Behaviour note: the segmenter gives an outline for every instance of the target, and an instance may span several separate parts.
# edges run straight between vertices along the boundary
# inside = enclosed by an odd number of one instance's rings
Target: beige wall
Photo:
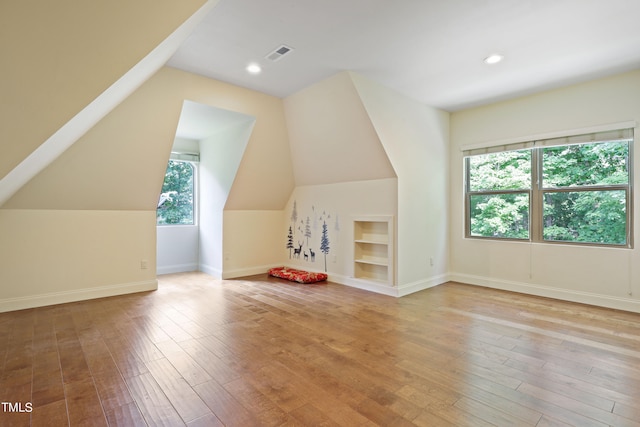
[[[199,225],[200,235],[199,243],[200,251],[199,269],[217,278],[221,278],[223,274],[223,259],[224,243],[223,239],[224,209],[226,204],[255,123],[255,119],[247,117],[245,122],[236,123],[223,129],[200,141],[201,152],[200,165],[199,207],[200,217]]]
[[[37,295],[63,292],[69,300],[86,293],[85,289],[113,285],[115,292],[120,284],[134,283],[155,277],[155,210],[183,101],[186,99],[256,117],[256,121],[234,179],[227,202],[226,209],[281,211],[293,188],[293,173],[281,99],[169,68],[163,68],[87,133],[76,143],[19,191],[0,210],[0,229],[12,231],[0,240],[0,252],[10,253],[15,245],[27,238],[29,248],[50,248],[39,250],[38,268],[33,268],[34,258],[26,251],[17,252],[12,258],[0,257],[0,269],[4,275],[0,283],[0,298],[23,298],[25,304],[40,304]],[[87,247],[104,248],[100,269],[83,269],[84,274],[69,274],[76,266],[95,265],[94,255]],[[71,227],[80,217],[84,221],[82,230],[93,230],[91,242],[75,236]],[[248,265],[242,257],[252,258],[260,248],[254,245],[237,254],[236,265]],[[140,260],[143,255],[148,261],[149,276],[140,277]],[[30,223],[24,216],[42,221],[39,233],[32,233]],[[92,214],[105,211],[116,217],[106,228],[102,216]],[[114,269],[118,277],[102,274],[108,268]],[[143,254],[128,249],[149,248]],[[150,230],[146,232],[129,232],[133,229]],[[64,262],[60,265],[61,252],[65,252]],[[117,235],[117,244],[109,239]]]
[[[286,98],[284,102],[294,169],[296,187],[288,201],[277,242],[278,253],[285,256],[284,264],[308,270],[329,272],[331,281],[379,290],[377,284],[369,284],[353,281],[353,217],[365,215],[387,215],[395,218],[397,214],[397,185],[396,174],[357,91],[351,73],[341,72]],[[302,244],[301,250],[307,257],[292,258],[286,244],[289,226],[291,227],[295,246]],[[326,256],[320,252],[321,229],[323,222],[327,222],[330,253]],[[312,237],[305,237],[300,228],[307,226],[298,221],[312,221],[311,229]],[[300,218],[295,223],[291,219],[295,203]],[[389,290],[382,286],[381,291],[395,292],[395,288]],[[311,250],[316,253],[314,261],[310,256]]]
[[[448,268],[448,144],[449,114],[419,103],[394,91],[372,82],[355,73],[343,72],[290,96],[284,101],[297,186],[288,205],[287,210],[298,197],[317,206],[319,198],[341,216],[344,226],[339,234],[345,247],[335,247],[328,270],[334,279],[346,283],[353,273],[349,231],[354,215],[392,215],[397,226],[395,295],[402,295],[447,281]],[[288,260],[292,265],[301,264],[299,260]],[[348,203],[342,203],[345,194],[349,194]],[[362,186],[363,190],[353,190],[352,185]],[[311,269],[319,270],[317,265],[311,265]],[[371,199],[377,199],[381,206]]]
[[[295,160],[294,169],[296,185],[313,185],[395,177],[395,173],[356,91],[350,73],[342,72],[286,98],[284,102],[292,156]]]
[[[456,280],[558,298],[631,310],[640,311],[640,255],[637,249],[622,249],[476,240],[464,238],[463,161],[460,146],[592,127],[629,121],[640,122],[640,70],[519,99],[454,113],[451,120],[451,263],[452,277]],[[634,235],[637,248],[639,219],[637,207],[633,215]],[[640,169],[640,157],[635,150],[634,165],[636,172]],[[640,182],[640,174],[635,172],[633,186],[637,189]]]
[[[169,0],[146,0],[127,2],[66,0],[53,2],[6,1],[0,2],[0,50],[3,54],[0,65],[2,69],[0,115],[2,122],[0,129],[0,179],[4,176],[63,125],[149,53],[203,4],[205,0],[187,0],[178,2]]]
[[[155,272],[155,212],[149,212],[25,210],[0,210],[0,305],[0,312],[37,306],[153,289],[157,287]],[[147,262],[147,269],[141,269],[143,260]]]
[[[308,186],[298,186],[293,192],[284,210],[284,216],[280,223],[277,242],[278,253],[286,265],[312,271],[322,272],[326,271],[333,282],[352,284],[350,279],[354,277],[353,250],[353,222],[356,217],[375,216],[397,216],[397,189],[398,185],[396,177],[376,180],[356,181]],[[301,256],[297,259],[286,246],[289,227],[292,229],[293,243],[296,248],[302,243],[302,252],[310,255],[310,249],[315,252],[315,260]],[[327,224],[327,234],[330,249],[327,255],[325,268],[325,257],[320,248],[323,222]],[[309,220],[310,237],[305,237],[306,224]]]
[[[449,113],[422,104],[356,74],[352,74],[359,95],[381,142],[398,177],[397,252],[397,270],[399,293],[403,294],[445,282],[448,274],[449,174],[448,160],[449,122]]]
[[[223,269],[222,278],[232,278],[256,274],[264,274],[269,268],[282,264],[283,260],[281,254],[278,249],[284,245],[281,234],[282,210],[224,210],[223,237]]]
[[[3,209],[61,209],[90,210],[94,209],[127,210],[150,210],[155,209],[182,105],[181,99],[165,95],[161,85],[171,85],[171,78],[161,71],[151,79],[110,113],[64,153],[23,187],[3,205]]]
[[[232,186],[226,209],[281,209],[293,187],[293,176],[282,103],[280,99],[170,68],[163,68],[116,108],[67,151],[20,190],[2,207],[6,209],[84,209],[155,210],[157,200],[184,99],[257,117],[256,122]]]

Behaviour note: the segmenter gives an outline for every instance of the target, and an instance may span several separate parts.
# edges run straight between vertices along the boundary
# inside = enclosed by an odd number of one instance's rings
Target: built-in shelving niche
[[[394,286],[394,278],[393,223],[393,217],[388,216],[364,217],[354,218],[353,226],[354,230],[354,278],[390,286]]]

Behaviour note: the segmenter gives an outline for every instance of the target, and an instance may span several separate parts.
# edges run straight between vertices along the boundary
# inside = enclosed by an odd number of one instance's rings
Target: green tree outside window
[[[467,213],[467,236],[472,237],[481,237],[581,243],[628,246],[629,222],[628,206],[631,195],[629,167],[631,139],[535,148],[478,155],[466,158],[467,189],[466,193]]]
[[[157,208],[157,225],[192,225],[195,223],[194,212],[194,182],[195,168],[190,162],[173,160],[169,160],[162,189]]]

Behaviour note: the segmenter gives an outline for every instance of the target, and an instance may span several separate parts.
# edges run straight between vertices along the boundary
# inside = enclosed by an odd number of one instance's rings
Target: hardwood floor
[[[0,426],[78,426],[82,425],[297,426],[640,426],[640,315],[452,283],[397,299],[334,284],[306,286],[258,275],[244,280],[218,281],[200,273],[161,276],[158,291],[0,314]]]

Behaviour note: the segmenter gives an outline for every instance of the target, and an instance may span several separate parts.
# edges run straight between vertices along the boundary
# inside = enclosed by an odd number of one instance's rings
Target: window
[[[509,239],[542,242],[557,242],[631,247],[631,173],[632,129],[621,131],[607,132],[557,139],[551,139],[498,148],[471,150],[465,151],[466,237]]]
[[[195,224],[194,204],[195,188],[195,165],[191,162],[171,159],[168,164],[163,185],[157,208],[157,225],[191,225]]]

